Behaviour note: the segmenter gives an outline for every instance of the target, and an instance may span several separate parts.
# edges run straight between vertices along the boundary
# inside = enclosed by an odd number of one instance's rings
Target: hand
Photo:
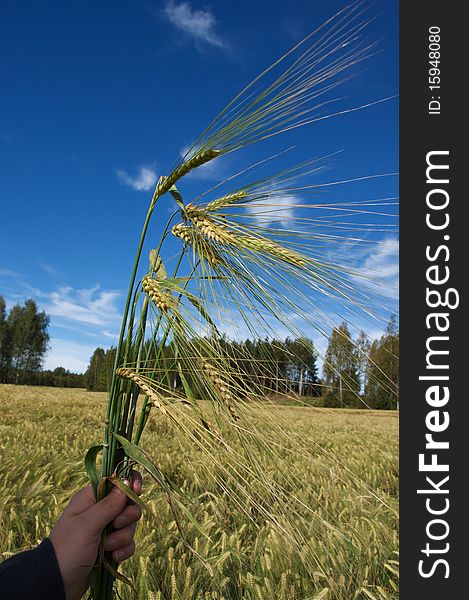
[[[89,585],[90,573],[96,561],[102,530],[110,523],[115,530],[106,536],[104,549],[112,553],[112,559],[119,563],[127,559],[135,552],[135,544],[133,538],[137,522],[141,516],[141,509],[139,505],[128,502],[128,498],[115,485],[107,496],[98,502],[95,501],[94,493],[90,485],[74,495],[49,536],[56,554],[64,585],[67,600],[80,600]],[[138,472],[132,471],[132,489],[140,496],[142,488],[142,478]]]

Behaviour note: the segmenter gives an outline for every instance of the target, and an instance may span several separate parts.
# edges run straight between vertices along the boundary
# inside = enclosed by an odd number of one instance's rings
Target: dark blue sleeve
[[[37,548],[20,553],[8,559],[0,564],[0,600],[66,600],[62,578],[53,546],[47,537]]]

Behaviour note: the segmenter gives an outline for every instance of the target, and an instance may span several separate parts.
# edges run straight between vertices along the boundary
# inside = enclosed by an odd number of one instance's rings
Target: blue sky
[[[0,291],[9,307],[32,296],[51,317],[51,347],[44,366],[84,371],[94,347],[111,345],[115,339],[138,236],[156,176],[164,175],[222,107],[265,67],[346,4],[340,1],[309,0],[287,3],[282,0],[188,2],[143,0],[89,2],[4,0],[0,28],[0,74],[3,92],[0,98]],[[293,155],[300,160],[341,151],[330,163],[329,170],[317,180],[324,182],[398,171],[397,102],[395,98],[373,107],[314,124],[252,147],[248,159],[237,152],[190,178],[180,188],[188,196],[213,185],[244,165],[295,144]],[[378,16],[365,31],[371,41],[380,40],[379,53],[355,69],[353,79],[345,83],[339,94],[353,107],[398,94],[397,51],[397,1],[375,0],[368,13]],[[382,232],[380,251],[362,257],[361,269],[381,272],[390,302],[395,301],[397,238]],[[397,196],[397,177],[386,177],[343,186],[325,193],[343,200]]]

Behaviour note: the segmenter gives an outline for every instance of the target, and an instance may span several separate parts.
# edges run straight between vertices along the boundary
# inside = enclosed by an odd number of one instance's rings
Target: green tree
[[[0,332],[2,331],[2,327],[5,322],[6,318],[6,304],[4,299],[3,296],[0,296]],[[2,339],[0,336],[0,351],[1,349],[1,343]]]
[[[392,314],[387,325],[386,333],[379,340],[375,340],[372,345],[370,351],[367,372],[367,378],[366,399],[368,404],[374,408],[387,409],[394,409],[399,408],[399,334],[396,316]]]
[[[292,358],[290,362],[292,374],[292,378],[296,383],[296,389],[299,396],[310,395],[317,395],[318,372],[316,360],[317,360],[316,352],[312,340],[305,337],[301,337],[289,342],[288,346],[292,354]]]
[[[333,407],[336,406],[360,406],[361,402],[359,394],[360,389],[358,352],[345,322],[338,327],[333,329],[331,334],[326,352],[323,370],[325,389],[325,406]]]
[[[48,332],[49,318],[45,312],[39,312],[35,301],[31,299],[25,302],[24,306],[16,305],[12,308],[5,322],[6,328],[5,336],[6,340],[4,355],[4,378],[5,382],[22,383],[27,378],[27,374],[41,369],[43,358],[48,346],[49,338]]]
[[[111,373],[114,363],[116,349],[112,348],[105,350],[102,348],[97,348],[92,355],[88,368],[83,377],[83,381],[87,389],[91,391],[108,391],[109,382]],[[80,380],[75,379],[79,384]]]
[[[7,324],[6,305],[4,298],[0,295],[0,382],[5,382],[7,374],[6,371],[9,360],[8,358],[9,354],[9,337]]]
[[[360,391],[363,395],[367,387],[369,354],[371,349],[371,342],[366,333],[362,329],[356,341],[357,362],[360,385]]]
[[[96,348],[90,360],[90,364],[85,374],[85,380],[87,389],[93,391],[107,391],[107,379],[106,358],[106,354],[104,348]]]

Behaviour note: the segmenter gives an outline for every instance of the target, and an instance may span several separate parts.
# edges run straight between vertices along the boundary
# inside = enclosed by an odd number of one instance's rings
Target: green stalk
[[[141,411],[136,433],[134,439],[134,444],[138,445],[148,417],[148,397],[145,395],[143,407]],[[175,320],[174,316],[172,321],[168,323],[165,332],[161,341],[155,357],[155,366],[159,359],[164,348],[165,344]],[[185,253],[185,247],[179,258],[179,259],[174,272],[173,277],[176,277],[178,271]],[[192,270],[187,282],[183,285],[185,287],[189,284],[190,278],[195,271],[198,265],[195,265]],[[130,440],[132,429],[129,429],[128,435]],[[178,302],[180,300],[183,294],[179,294]],[[132,427],[133,429],[133,420],[132,422]]]
[[[134,397],[132,400],[132,407],[130,413],[130,417],[126,434],[127,439],[131,440],[133,429],[135,416],[136,404],[138,397],[138,390]],[[147,407],[148,403],[148,398],[145,396],[141,414],[138,425],[138,429],[140,432],[138,438],[139,440],[146,422]],[[153,343],[154,345],[157,332],[163,316],[160,314],[158,321],[154,330],[151,342],[147,351],[146,361],[147,361],[151,351]],[[155,365],[160,356],[169,332],[168,327],[164,337],[164,338],[157,350],[155,361]],[[185,247],[179,257],[173,273],[173,278],[176,277],[185,253]],[[168,222],[167,229],[169,229],[169,225],[172,219],[178,211],[175,211]],[[161,241],[157,250],[158,254],[162,241]],[[180,294],[179,299],[182,298]]]
[[[115,372],[119,364],[121,355],[127,321],[134,288],[136,276],[144,243],[150,220],[158,198],[155,191],[150,206],[145,219],[140,238],[129,286],[122,322],[118,345],[117,347],[108,400],[105,423],[104,441],[102,471],[103,477],[110,476],[113,470],[112,457],[110,451],[111,431],[110,422],[114,412],[116,397],[116,387],[117,379]]]
[[[121,385],[116,376],[115,372],[120,362],[124,343],[125,332],[129,317],[129,312],[134,292],[135,281],[148,228],[158,197],[155,190],[143,225],[131,276],[126,302],[123,315],[119,339],[115,357],[106,412],[104,438],[103,450],[102,473],[103,477],[111,476],[114,469],[116,446],[112,433],[116,427],[116,416],[120,412],[122,400],[121,393]],[[105,567],[101,565],[97,577],[97,600],[111,600],[113,591],[114,578]],[[104,495],[108,494],[110,485],[105,485]],[[134,309],[131,315],[131,321],[133,321]],[[117,566],[111,562],[113,568]]]
[[[145,395],[144,402],[140,416],[139,422],[137,427],[137,431],[134,440],[134,444],[138,445],[141,436],[148,416],[148,410],[147,412],[148,402],[148,396]],[[175,320],[175,317],[173,317],[171,322],[169,322],[167,326],[156,355],[155,358],[155,365],[160,358],[165,344]],[[129,435],[133,432],[130,430]],[[133,421],[132,423],[132,429],[133,427]]]
[[[137,289],[134,295],[135,297],[127,331],[126,349],[123,364],[126,364],[133,345],[135,353],[134,357],[137,362],[140,361],[145,335],[149,301],[147,296],[145,296],[144,304],[140,313],[140,320],[137,337],[132,343],[132,333],[135,310],[137,302]],[[122,399],[119,394],[117,404],[117,408],[114,412],[114,421],[112,424],[113,431],[126,430],[126,423],[121,419]],[[160,255],[162,245],[168,233],[171,222],[178,211],[174,211],[167,222],[159,243],[156,249],[156,257]],[[117,447],[117,441],[113,437],[110,441],[109,461],[112,467],[114,466]],[[124,405],[123,416],[127,419],[130,401],[139,396],[136,390],[132,395],[128,394]],[[150,274],[153,270],[155,265],[150,265]],[[117,361],[113,369],[117,369]],[[134,281],[136,274],[136,270],[134,270]],[[181,264],[179,260],[178,266]],[[139,249],[141,254],[141,247]]]

